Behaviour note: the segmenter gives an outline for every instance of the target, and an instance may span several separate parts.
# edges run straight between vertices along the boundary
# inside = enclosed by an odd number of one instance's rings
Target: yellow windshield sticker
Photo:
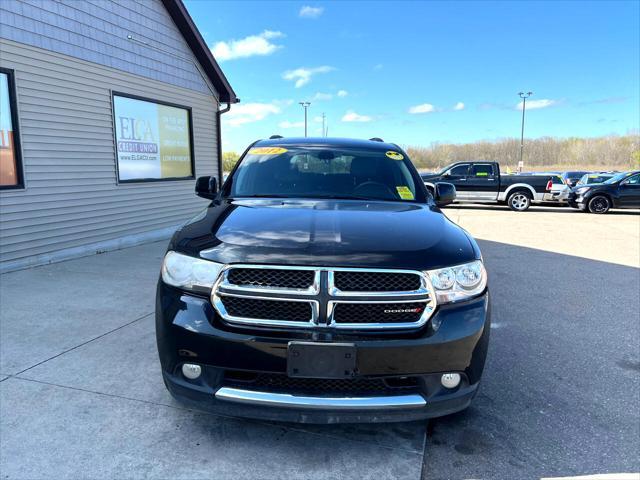
[[[281,147],[256,147],[250,149],[248,153],[255,155],[277,155],[285,153],[289,150]]]
[[[410,189],[406,186],[397,186],[396,189],[401,199],[406,200],[413,200],[414,196]]]
[[[386,154],[386,156],[394,160],[402,160],[405,158],[404,157],[401,153],[393,151],[387,151]]]
[[[476,176],[488,176],[488,173],[486,172],[478,172],[477,171]]]

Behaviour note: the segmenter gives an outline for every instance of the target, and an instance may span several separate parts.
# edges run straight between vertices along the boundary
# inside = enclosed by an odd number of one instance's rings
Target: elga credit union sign
[[[114,93],[113,101],[115,124],[117,157],[119,181],[152,180],[193,177],[191,120],[189,108],[168,105],[154,101],[128,97]]]

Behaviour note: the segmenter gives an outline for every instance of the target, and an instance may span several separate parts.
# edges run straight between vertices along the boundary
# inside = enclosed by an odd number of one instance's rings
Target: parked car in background
[[[640,170],[617,174],[602,183],[591,184],[579,186],[573,189],[572,195],[569,199],[570,205],[574,205],[582,211],[601,214],[606,213],[612,208],[640,208]]]
[[[583,175],[591,173],[586,171],[569,171],[561,173],[561,177],[565,185],[573,188]]]
[[[549,194],[553,184],[549,175],[501,174],[499,162],[481,161],[465,161],[453,163],[437,173],[425,173],[420,175],[429,190],[433,193],[435,182],[446,182],[454,184],[456,188],[456,201],[471,203],[506,203],[513,211],[526,211],[532,203],[540,203],[546,201],[545,195]]]
[[[592,173],[584,174],[578,181],[574,187],[564,185],[559,196],[560,201],[568,202],[570,207],[576,208],[575,199],[575,195],[572,195],[574,188],[586,185],[601,183],[613,177],[618,172],[602,172],[600,173]]]
[[[546,186],[546,191],[543,197],[543,203],[554,203],[560,205],[565,205],[567,200],[566,197],[562,198],[561,196],[564,191],[566,186],[561,176],[560,172],[533,172],[528,175],[544,176],[549,179]]]

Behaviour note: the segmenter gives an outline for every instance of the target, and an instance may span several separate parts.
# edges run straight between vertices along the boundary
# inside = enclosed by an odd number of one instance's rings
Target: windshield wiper
[[[347,200],[361,200],[370,201],[383,200],[381,199],[376,199],[369,197],[360,196],[352,195],[319,195],[312,198],[326,199]]]
[[[241,198],[296,198],[289,195],[275,194],[255,194],[253,195],[238,195],[228,198],[234,198],[232,199]]]
[[[228,197],[232,199],[247,198],[268,198],[309,199],[316,199],[321,200],[325,199],[336,200],[350,200],[373,201],[397,201],[397,199],[374,198],[354,195],[311,195],[307,194],[301,195],[266,194],[257,194],[255,195],[236,195],[238,196]]]

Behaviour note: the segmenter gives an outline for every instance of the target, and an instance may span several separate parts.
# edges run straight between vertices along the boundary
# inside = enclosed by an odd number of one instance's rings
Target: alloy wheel
[[[528,207],[529,201],[528,197],[524,194],[520,193],[515,195],[511,198],[511,204],[514,209],[520,211],[524,210]]]
[[[609,202],[607,198],[602,196],[594,197],[589,204],[589,210],[593,213],[606,213],[610,207]]]

